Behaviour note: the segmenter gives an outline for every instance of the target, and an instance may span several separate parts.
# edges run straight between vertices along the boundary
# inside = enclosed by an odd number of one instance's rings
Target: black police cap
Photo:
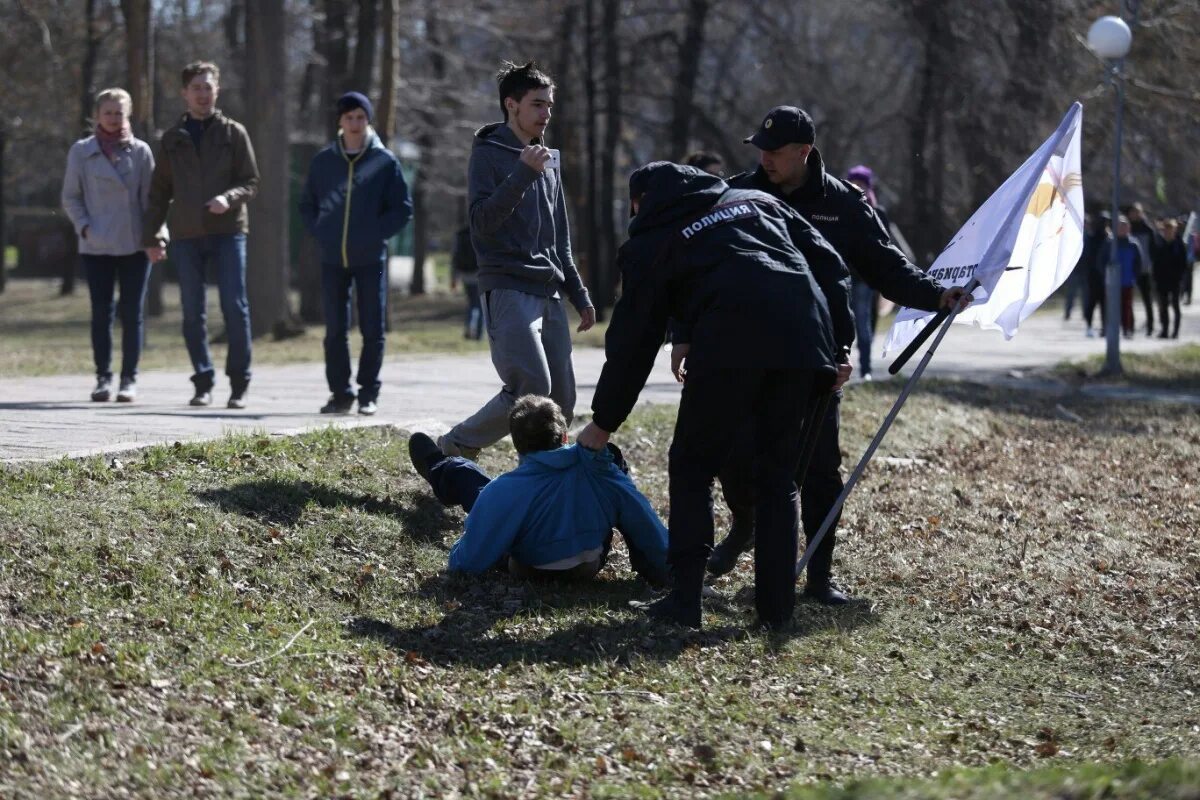
[[[762,150],[774,150],[790,143],[815,144],[815,126],[810,115],[802,109],[792,106],[777,106],[767,114],[756,133],[745,139],[744,143],[752,144]]]

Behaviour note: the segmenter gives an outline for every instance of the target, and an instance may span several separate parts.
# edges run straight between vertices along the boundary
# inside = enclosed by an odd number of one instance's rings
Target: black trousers
[[[1136,284],[1143,303],[1146,317],[1146,327],[1147,335],[1152,334],[1154,329],[1154,309],[1155,303],[1153,282],[1151,277],[1148,273],[1144,273],[1136,277]]]
[[[676,573],[676,584],[700,582],[714,541],[712,484],[736,447],[745,446],[751,455],[744,479],[752,486],[756,519],[755,562],[756,607],[761,620],[772,623],[789,619],[795,604],[794,564],[797,558],[798,521],[794,475],[800,455],[806,411],[815,376],[810,370],[718,369],[691,372],[684,387],[669,460],[670,503],[668,560]]]
[[[1093,327],[1095,311],[1099,307],[1101,328],[1103,328],[1105,317],[1105,280],[1103,272],[1088,271],[1084,302],[1084,314],[1086,324],[1089,328]]]
[[[822,422],[814,452],[806,476],[795,472],[792,479],[800,489],[801,516],[807,542],[815,535],[844,487],[840,471],[841,459],[839,440],[841,390],[832,396],[825,418]],[[736,525],[755,527],[755,486],[748,478],[752,474],[754,451],[744,444],[750,439],[749,435],[741,437],[719,474],[723,493]],[[815,584],[827,583],[831,578],[837,526],[840,521],[840,512],[808,564],[808,580]]]
[[[1181,318],[1180,298],[1182,281],[1178,282],[1163,280],[1156,284],[1157,288],[1161,330],[1163,336],[1171,335],[1177,337],[1180,328]],[[1169,327],[1169,311],[1173,311],[1173,327]]]

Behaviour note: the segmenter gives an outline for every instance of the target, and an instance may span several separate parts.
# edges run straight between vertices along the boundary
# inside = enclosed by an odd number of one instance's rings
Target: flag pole
[[[847,480],[842,491],[827,514],[819,529],[806,548],[795,568],[794,578],[798,579],[806,567],[823,538],[832,527],[850,493],[858,481],[898,414],[959,312],[959,308],[956,303],[954,307],[946,316],[937,335],[906,383],[902,391],[866,450],[855,469]],[[968,294],[980,285],[978,279],[973,279],[966,289]],[[925,329],[934,327],[932,322]]]

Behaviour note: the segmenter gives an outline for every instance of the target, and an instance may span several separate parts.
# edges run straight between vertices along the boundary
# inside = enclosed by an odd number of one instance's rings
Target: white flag
[[[975,301],[955,318],[955,322],[975,324],[982,328],[1002,330],[1007,340],[1015,336],[1019,323],[1035,311],[1071,274],[1083,249],[1083,200],[1080,148],[1083,106],[1077,102],[1073,104],[1055,133],[977,210],[936,259],[929,272],[943,287],[964,286],[976,277],[982,284],[973,291]],[[917,335],[934,313],[902,307],[885,342],[884,352],[902,348]]]

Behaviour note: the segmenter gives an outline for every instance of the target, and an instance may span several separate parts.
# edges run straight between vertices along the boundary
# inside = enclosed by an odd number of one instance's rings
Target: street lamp
[[[1122,79],[1123,62],[1131,46],[1132,32],[1120,16],[1105,16],[1096,20],[1089,29],[1087,37],[1088,46],[1097,56],[1106,61],[1106,72],[1115,90],[1115,136],[1113,170],[1111,224],[1112,237],[1109,263],[1106,272],[1106,358],[1103,374],[1113,376],[1121,374],[1120,349],[1120,274],[1117,233],[1120,214],[1119,202],[1124,90]]]

